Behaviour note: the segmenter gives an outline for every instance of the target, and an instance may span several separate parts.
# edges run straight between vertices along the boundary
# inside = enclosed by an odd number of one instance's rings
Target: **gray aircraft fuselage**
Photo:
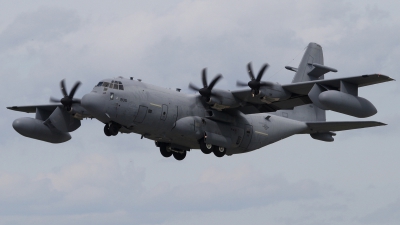
[[[215,135],[230,139],[231,144],[225,147],[228,155],[252,151],[300,132],[307,128],[306,123],[266,113],[246,115],[236,110],[231,114],[213,109],[203,101],[201,96],[187,94],[133,80],[119,78],[113,80],[122,82],[125,90],[120,90],[99,86],[94,87],[92,92],[83,96],[81,104],[93,117],[106,124],[112,122],[122,125],[120,132],[125,133],[133,132],[142,135],[146,138],[159,142],[171,143],[178,148],[187,149],[199,149],[199,140],[208,132],[208,136]],[[219,114],[213,119],[206,119],[212,115]],[[101,81],[111,83],[111,78]],[[229,143],[222,140],[222,145]]]

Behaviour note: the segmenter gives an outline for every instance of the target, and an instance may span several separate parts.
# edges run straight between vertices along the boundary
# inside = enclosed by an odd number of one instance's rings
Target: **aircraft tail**
[[[337,72],[337,70],[326,66],[324,66],[324,61],[322,48],[319,44],[311,42],[308,45],[300,63],[298,68],[287,66],[285,68],[292,71],[296,72],[294,77],[291,83],[295,83],[306,82],[316,80],[320,80],[324,79],[324,74],[328,72]],[[283,116],[287,115],[286,117],[297,120],[310,122],[311,121],[326,121],[326,115],[325,110],[320,108],[316,105],[311,103],[311,104],[304,105],[296,107],[292,110],[280,110]]]
[[[320,79],[324,79],[324,73],[317,73],[319,72],[317,67],[319,66],[323,66],[324,68],[324,63],[322,47],[319,44],[310,42],[307,47],[305,52],[299,65],[298,68],[295,68],[287,66],[285,68],[292,71],[296,72],[296,73],[292,81],[292,83],[304,82],[316,80]]]

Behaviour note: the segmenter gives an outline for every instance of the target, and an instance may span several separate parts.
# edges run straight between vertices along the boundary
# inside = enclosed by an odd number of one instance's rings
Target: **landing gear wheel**
[[[183,160],[186,156],[186,151],[182,151],[184,152],[173,152],[173,155],[175,159],[181,161],[179,160]]]
[[[215,156],[219,157],[223,157],[226,153],[226,148],[222,147],[215,147],[213,151]]]
[[[160,143],[160,151],[161,155],[167,158],[171,156],[173,154],[172,151],[168,151],[167,145],[164,143]]]
[[[204,141],[204,139],[201,139],[199,142],[201,151],[205,154],[210,154],[214,149],[216,147],[210,144],[206,144]]]
[[[116,136],[118,134],[120,127],[118,124],[112,123],[111,124],[108,129],[110,133],[112,136]]]
[[[104,132],[106,136],[111,136],[111,134],[107,123],[104,127]]]

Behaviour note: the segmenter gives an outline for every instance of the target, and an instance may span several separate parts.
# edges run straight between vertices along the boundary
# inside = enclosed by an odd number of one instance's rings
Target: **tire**
[[[171,156],[173,154],[172,151],[168,151],[167,146],[165,143],[161,143],[159,144],[160,146],[160,151],[161,155],[167,158]]]
[[[109,131],[112,136],[116,136],[118,134],[119,130],[119,126],[116,124],[112,123],[109,128]]]
[[[109,129],[108,125],[107,123],[104,127],[104,131],[105,135],[109,137],[110,135],[111,137],[111,133]]]
[[[187,151],[183,151],[182,153],[177,152],[173,152],[173,155],[175,159],[179,161],[183,160],[186,156]]]
[[[214,146],[210,144],[206,144],[204,141],[204,139],[201,139],[199,142],[200,147],[201,151],[205,154],[209,154],[214,151],[215,146]]]
[[[213,151],[215,156],[219,157],[223,157],[226,153],[226,148],[222,147],[215,147]]]

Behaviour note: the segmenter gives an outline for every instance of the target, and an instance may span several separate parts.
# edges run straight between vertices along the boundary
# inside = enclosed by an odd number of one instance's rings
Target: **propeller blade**
[[[77,81],[71,90],[70,94],[69,95],[70,98],[72,99],[75,94],[76,91],[81,84],[81,82],[79,81]]]
[[[212,81],[210,84],[207,88],[207,89],[212,90],[215,85],[222,77],[221,73],[220,75],[219,73]]]
[[[252,62],[248,63],[247,67],[249,76],[251,80],[254,80],[255,79],[252,69],[251,63]]]
[[[241,81],[237,81],[236,86],[239,87],[247,87],[248,85],[249,84]]]
[[[265,63],[259,72],[256,79],[258,81],[260,81],[265,71],[268,67],[269,66],[266,62],[266,65]]]
[[[62,101],[59,99],[55,99],[57,98],[50,97],[50,102],[56,103],[60,103]]]
[[[64,97],[67,96],[68,96],[65,85],[65,79],[63,79],[60,84],[62,93]]]
[[[189,85],[189,88],[193,90],[198,91],[201,89],[199,88],[193,84],[191,82]]]
[[[207,88],[208,85],[206,72],[206,68],[205,67],[202,71],[202,79],[203,87],[206,88]]]

